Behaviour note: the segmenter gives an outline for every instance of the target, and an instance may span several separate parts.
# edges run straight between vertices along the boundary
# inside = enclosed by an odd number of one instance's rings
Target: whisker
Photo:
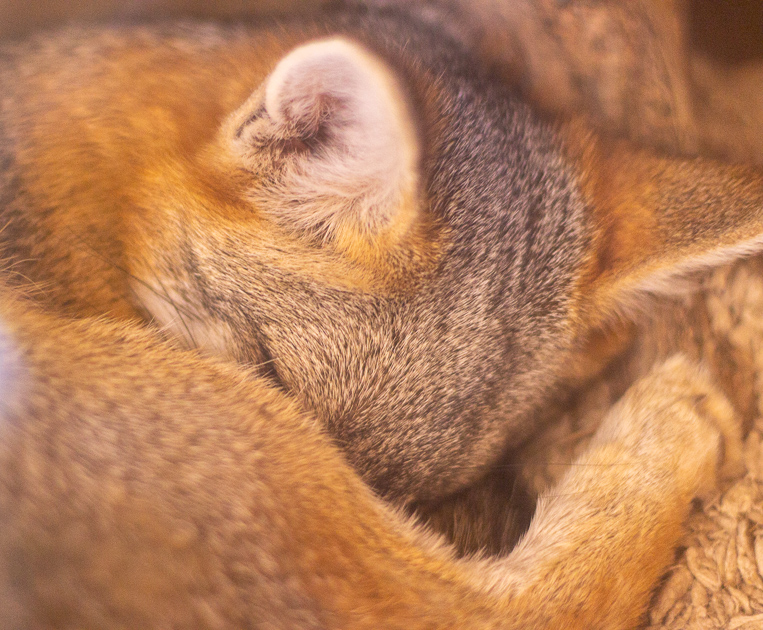
[[[176,313],[182,325],[185,330],[192,345],[195,347],[199,346],[187,322],[183,317],[181,310],[175,300],[171,298],[167,289],[161,279],[153,268],[151,268],[155,279],[161,289],[165,299],[170,305]]]
[[[155,287],[136,276],[109,258],[100,253],[96,249],[70,228],[69,231],[75,241],[86,248],[89,252],[97,257],[136,282],[148,290],[162,300],[166,300],[168,298],[160,292]],[[193,317],[192,311],[183,308],[181,305],[172,303],[174,309],[184,311],[185,310],[188,317]]]

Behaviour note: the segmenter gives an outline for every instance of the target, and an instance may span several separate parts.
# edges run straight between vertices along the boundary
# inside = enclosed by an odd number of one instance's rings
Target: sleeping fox
[[[530,529],[510,556],[457,559],[444,543],[403,516],[398,507],[445,496],[477,481],[505,449],[533,436],[534,411],[572,367],[590,332],[672,286],[671,278],[763,248],[763,177],[753,169],[664,157],[591,132],[580,121],[541,121],[440,26],[431,12],[424,21],[402,8],[327,13],[319,21],[223,27],[193,24],[68,30],[5,46],[0,53],[0,205],[4,266],[0,311],[0,624],[4,628],[630,628],[638,624],[660,575],[670,562],[692,497],[705,494],[740,455],[740,428],[729,405],[699,368],[676,356],[634,386],[607,417],[588,451],[554,491],[541,498]]]

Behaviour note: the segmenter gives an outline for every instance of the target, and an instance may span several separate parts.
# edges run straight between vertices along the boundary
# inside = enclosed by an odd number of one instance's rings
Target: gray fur
[[[236,359],[254,364],[268,359],[272,375],[320,418],[366,481],[386,496],[402,501],[440,497],[475,480],[506,447],[522,441],[533,429],[532,409],[552,387],[560,363],[554,359],[572,343],[568,320],[574,271],[586,247],[582,202],[570,169],[559,154],[553,131],[488,76],[482,74],[468,53],[431,23],[420,23],[398,10],[351,14],[339,18],[325,31],[343,33],[367,45],[398,71],[414,105],[422,100],[421,87],[437,81],[436,120],[422,118],[423,170],[429,215],[451,235],[436,270],[411,280],[407,289],[387,296],[332,288],[263,263],[231,234],[186,234],[179,256],[167,255],[158,274],[182,287],[180,308],[191,310],[210,329],[222,324],[235,331]],[[2,234],[3,246],[20,260],[31,253],[12,239],[24,225],[23,185],[0,211],[10,228]],[[182,37],[212,45],[227,38],[225,32],[210,36],[209,27],[184,27]],[[3,195],[9,195],[10,168],[6,167]],[[185,224],[182,208],[175,208],[180,225]],[[443,135],[430,134],[436,125]]]

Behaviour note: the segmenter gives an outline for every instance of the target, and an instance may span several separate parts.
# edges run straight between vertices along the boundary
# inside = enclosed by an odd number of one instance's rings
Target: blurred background
[[[635,141],[676,153],[697,154],[763,165],[763,0],[411,0],[150,0],[0,0],[0,38],[11,38],[72,22],[114,22],[169,19],[178,17],[231,20],[267,15],[305,13],[340,4],[403,4],[425,10],[430,4],[444,7],[453,14],[453,24],[490,65],[542,111],[555,115],[584,115],[599,130],[623,135]]]
[[[261,14],[284,14],[314,9],[331,4],[333,0],[217,0],[213,3],[206,0],[66,0],[36,0],[32,2],[20,0],[0,0],[0,36],[17,36],[38,28],[54,26],[68,20],[85,21],[99,21],[120,18],[169,18],[179,16],[202,18],[231,18]],[[691,45],[698,51],[727,63],[742,63],[754,60],[763,60],[763,0],[689,0],[686,9]],[[570,4],[575,0],[569,0],[558,5]],[[506,4],[511,4],[513,0],[502,0]],[[599,0],[599,4],[604,4],[607,0]]]

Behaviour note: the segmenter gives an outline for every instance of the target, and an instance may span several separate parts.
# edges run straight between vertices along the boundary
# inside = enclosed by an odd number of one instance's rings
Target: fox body
[[[73,312],[122,313],[140,310],[197,344],[246,364],[264,364],[268,374],[315,411],[364,477],[383,494],[403,500],[439,496],[474,479],[508,442],[525,438],[532,425],[524,416],[556,376],[559,354],[569,349],[574,334],[572,317],[581,306],[575,270],[591,237],[583,224],[584,202],[548,128],[534,121],[526,108],[474,70],[474,65],[433,31],[419,27],[416,35],[399,20],[368,17],[327,28],[308,28],[274,38],[268,31],[192,29],[156,46],[160,33],[149,29],[63,36],[63,42],[87,41],[67,68],[61,68],[58,44],[20,51],[18,65],[35,64],[37,79],[58,84],[42,93],[35,79],[20,84],[9,77],[4,146],[15,157],[6,171],[5,238],[15,272],[48,286],[45,294]],[[316,85],[272,87],[249,96],[287,52],[305,40],[327,38],[346,31],[351,41],[328,40],[303,50],[314,58],[291,72]],[[32,134],[19,137],[17,131],[37,110],[42,116]],[[93,93],[82,81],[101,84],[104,93]],[[380,51],[378,62],[359,46]],[[64,254],[68,261],[58,266],[49,259]],[[444,439],[428,439],[434,426]],[[57,208],[43,219],[40,209]]]
[[[533,410],[570,366],[589,331],[633,304],[640,291],[666,288],[671,276],[755,250],[763,240],[763,185],[756,171],[698,160],[673,160],[593,135],[581,123],[543,123],[435,23],[392,9],[340,13],[315,22],[239,27],[184,25],[70,30],[5,46],[0,57],[0,208],[5,272],[2,305],[0,550],[8,627],[539,627],[631,627],[642,613],[651,589],[671,557],[690,498],[713,486],[722,440],[729,460],[738,450],[739,433],[728,405],[699,371],[676,358],[633,389],[606,422],[591,450],[553,498],[543,501],[528,534],[514,553],[503,561],[458,560],[379,501],[365,484],[396,504],[442,497],[476,480],[501,453],[533,433]],[[142,322],[155,322],[176,341],[164,340]]]

